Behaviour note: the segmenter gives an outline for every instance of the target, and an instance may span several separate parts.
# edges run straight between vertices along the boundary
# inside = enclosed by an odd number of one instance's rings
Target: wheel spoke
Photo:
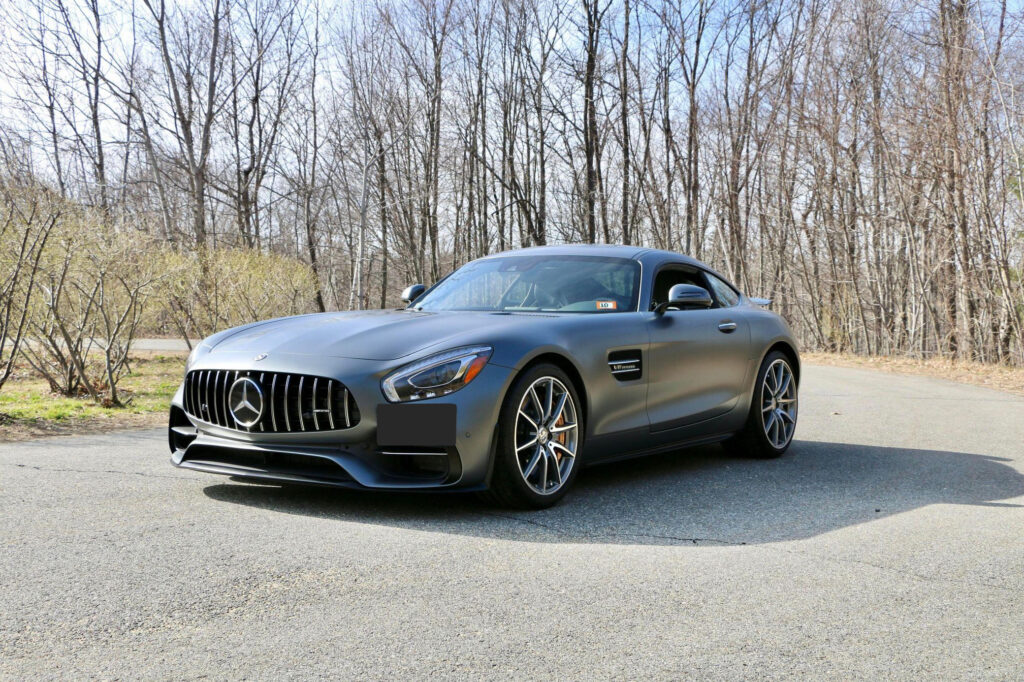
[[[769,421],[765,425],[765,430],[770,436],[770,432],[777,419],[777,416],[774,410],[771,413]]]
[[[538,423],[533,420],[530,416],[520,409],[519,416],[527,420],[532,427],[533,427],[535,431],[538,429]]]
[[[516,451],[519,452],[529,447],[533,446],[537,444],[537,439],[536,434],[530,441],[525,444],[521,446],[517,447]]]
[[[531,459],[527,466],[523,471],[524,478],[528,480],[529,478],[534,472],[540,460],[542,452],[542,448],[538,445],[535,450]]]
[[[777,398],[781,398],[781,397],[786,395],[791,383],[792,375],[788,374],[785,374],[782,385],[776,394]]]
[[[549,424],[552,426],[556,423],[561,416],[568,399],[568,393],[566,392],[560,397],[556,407],[553,412],[549,420]]]
[[[555,475],[557,479],[557,485],[561,487],[562,481],[562,476],[561,471],[557,457],[554,452],[552,448],[549,447],[548,450],[549,457],[552,463],[554,470]]]
[[[564,457],[573,458],[575,457],[575,454],[568,448],[561,443],[557,441],[550,441],[549,446],[552,450],[557,449],[562,451]]]
[[[543,472],[541,480],[541,491],[543,492],[547,490],[548,484],[548,461],[547,450],[544,448],[539,448],[539,453],[542,453],[543,467]]]
[[[534,387],[530,387],[530,393],[531,397],[538,412],[538,423],[544,421],[545,414],[539,398]]]
[[[572,430],[576,428],[578,424],[574,423],[568,424],[568,423],[561,426],[549,428],[549,433],[556,434]]]
[[[552,420],[552,413],[554,394],[554,381],[548,381],[548,388],[546,400],[546,411],[543,418],[546,422]]]

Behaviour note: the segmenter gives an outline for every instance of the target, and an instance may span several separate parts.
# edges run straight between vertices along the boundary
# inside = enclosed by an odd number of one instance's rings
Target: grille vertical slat
[[[195,414],[199,415],[200,411],[200,406],[198,398],[198,383],[201,373],[199,374],[194,374],[190,387],[190,393],[192,398],[194,413]]]
[[[302,409],[303,388],[305,376],[300,376],[298,390],[297,403],[299,424],[302,431],[306,430],[304,421],[304,417]]]
[[[229,393],[232,380],[228,371],[218,372],[221,378],[221,382],[220,395],[224,396],[223,406],[224,408],[221,414],[222,425],[228,426],[233,423],[230,413],[230,397]]]
[[[221,425],[221,401],[219,397],[221,394],[220,388],[221,378],[221,372],[217,371],[213,373],[213,389],[208,403],[207,418],[211,423]]]
[[[205,373],[201,372],[194,377],[193,386],[193,399],[196,413],[202,415],[202,400],[201,391],[202,383]]]
[[[334,381],[329,379],[328,381],[327,396],[327,405],[330,427],[332,430],[335,428],[334,415],[333,392],[333,387]]]
[[[230,402],[230,394],[229,396],[231,382],[230,377],[230,371],[217,372],[221,380],[220,395],[223,396],[223,411],[221,415],[223,420],[221,425],[229,425],[231,422],[230,411],[231,407]]]
[[[204,420],[211,422],[215,422],[214,417],[214,409],[215,405],[209,403],[212,399],[215,403],[217,401],[212,396],[216,396],[215,376],[215,372],[206,371],[203,375],[197,374],[196,377],[197,388],[196,397],[196,407],[197,413],[201,413]],[[211,373],[214,377],[209,394],[207,397],[206,410],[203,410],[202,396],[202,392],[200,388],[200,378],[204,382],[210,379]]]
[[[265,426],[264,422],[267,420],[261,419],[259,423],[259,428],[261,432],[265,430]],[[261,386],[265,386],[265,376],[263,372],[260,375],[260,382],[259,382]],[[271,396],[271,406],[273,401]]]
[[[208,419],[213,423],[221,425],[222,401],[219,397],[222,395],[221,384],[222,372],[216,371],[213,377],[213,391],[208,408]]]
[[[317,409],[317,396],[318,378],[314,378],[312,389],[312,409],[314,426],[314,430],[320,431],[319,420]]]
[[[191,404],[191,374],[187,374],[184,381],[183,398],[184,409],[188,413],[195,413],[194,408]]]
[[[285,383],[284,394],[283,409],[285,416],[286,431],[288,432],[292,431],[291,427],[289,411],[289,390],[291,379],[291,375],[288,375]]]
[[[271,408],[272,428],[275,432],[277,431],[276,410],[276,389],[278,376],[275,372],[271,384],[271,396],[270,400]]]
[[[198,414],[202,415],[206,414],[203,409],[204,401],[204,385],[210,373],[209,370],[205,372],[201,372],[196,375],[194,381],[194,394],[195,408]],[[208,415],[202,418],[209,420]]]
[[[203,382],[203,402],[207,407],[207,411],[211,410],[210,391],[210,372],[207,372]],[[208,413],[207,418],[208,420],[213,419]]]
[[[345,424],[347,428],[351,427],[351,417],[349,407],[349,393],[347,387],[343,391],[343,411]]]

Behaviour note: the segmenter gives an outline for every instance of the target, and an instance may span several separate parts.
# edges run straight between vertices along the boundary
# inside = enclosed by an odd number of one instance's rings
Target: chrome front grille
[[[193,370],[186,375],[184,386],[184,409],[190,416],[209,423],[246,432],[280,433],[347,429],[359,423],[360,415],[355,401],[345,385],[335,379],[290,373],[225,370]],[[258,421],[249,427],[239,425],[232,415],[229,400],[232,385],[241,378],[249,377],[260,388],[261,413]]]

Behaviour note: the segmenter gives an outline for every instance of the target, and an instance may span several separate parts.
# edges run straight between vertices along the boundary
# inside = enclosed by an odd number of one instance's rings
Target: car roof
[[[510,250],[485,256],[486,259],[518,256],[523,255],[580,256],[603,256],[642,260],[648,263],[659,263],[669,261],[679,262],[706,268],[709,267],[693,258],[679,253],[668,251],[636,246],[609,244],[576,244],[572,245],[559,245],[537,246]]]

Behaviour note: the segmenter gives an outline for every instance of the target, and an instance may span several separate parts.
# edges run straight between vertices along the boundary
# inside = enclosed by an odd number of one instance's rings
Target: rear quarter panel
[[[757,371],[762,361],[772,347],[781,342],[791,347],[797,356],[797,365],[796,369],[799,377],[799,353],[797,344],[787,323],[781,316],[767,309],[747,303],[748,310],[746,314],[750,322],[753,357],[752,371],[750,375],[750,390],[752,394]]]

